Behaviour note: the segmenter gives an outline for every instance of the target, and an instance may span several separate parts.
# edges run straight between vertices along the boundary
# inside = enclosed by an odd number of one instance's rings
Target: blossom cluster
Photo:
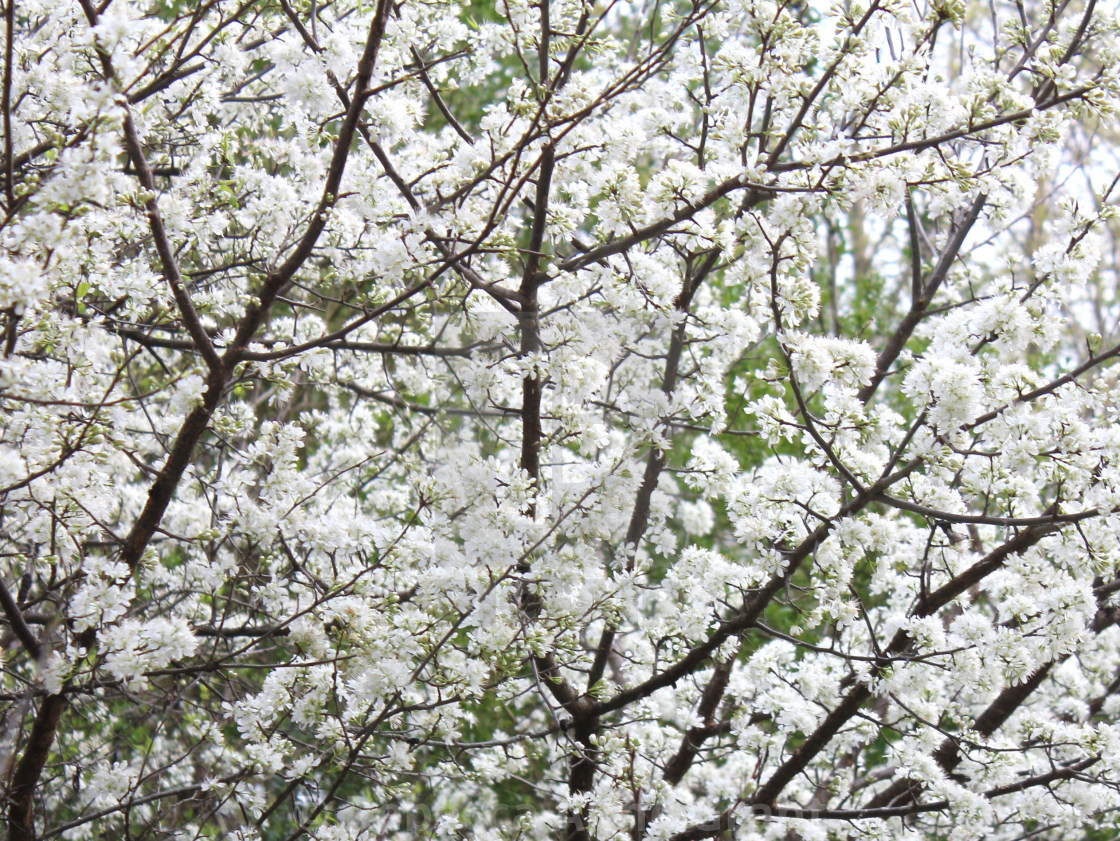
[[[1120,9],[1094,0],[617,3],[586,0],[210,3],[27,0],[5,16],[0,273],[0,781],[11,839],[133,837],[274,839],[561,838],[565,841],[829,838],[1075,838],[1116,831],[1120,774],[1120,238]]]

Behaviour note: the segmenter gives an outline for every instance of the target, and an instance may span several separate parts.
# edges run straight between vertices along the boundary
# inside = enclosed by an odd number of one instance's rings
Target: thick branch
[[[37,661],[42,657],[42,647],[31,630],[11,593],[4,582],[0,579],[0,607],[3,611],[16,636],[30,656]]]
[[[969,233],[987,200],[987,196],[982,194],[976,197],[951,236],[930,276],[923,281],[914,280],[915,289],[920,289],[920,293],[913,297],[910,310],[900,323],[878,356],[875,371],[870,380],[858,393],[859,400],[865,403],[873,396],[894,362],[902,351],[917,325],[921,322],[934,296],[948,275]],[[912,213],[912,205],[908,199],[908,212]],[[917,246],[912,235],[912,249]],[[911,218],[912,229],[917,219]]]
[[[871,696],[870,682],[856,684],[786,761],[781,764],[757,791],[750,802],[755,804],[772,805],[784,789],[824,748],[846,723],[851,720]],[[944,585],[920,600],[910,615],[917,617],[930,616],[997,569],[1011,556],[1027,550],[1059,527],[1054,525],[1043,525],[1024,530]],[[895,636],[886,651],[879,672],[889,664],[889,658],[902,653],[910,647],[912,640],[907,632],[900,630]]]

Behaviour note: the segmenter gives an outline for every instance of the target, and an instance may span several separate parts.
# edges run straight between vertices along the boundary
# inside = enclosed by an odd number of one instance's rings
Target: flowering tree
[[[1120,539],[1120,232],[1113,220],[1120,169],[1120,19],[1115,5],[1095,0],[849,0],[831,7],[792,0],[501,0],[495,4],[392,0],[7,0],[4,21],[0,365],[0,788],[10,841],[50,838],[418,839],[987,838],[1114,837],[1120,799]]]

